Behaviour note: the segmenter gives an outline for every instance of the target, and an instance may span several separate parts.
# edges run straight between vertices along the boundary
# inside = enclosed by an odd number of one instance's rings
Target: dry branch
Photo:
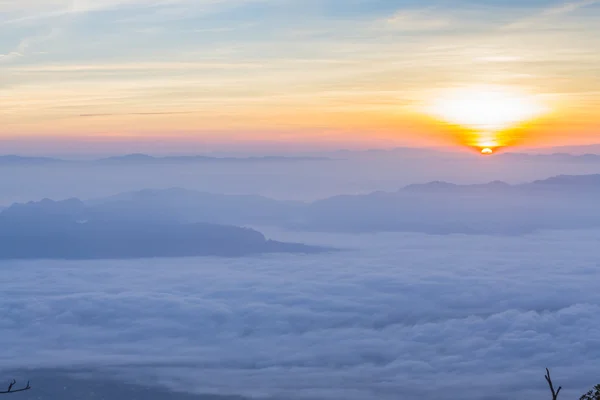
[[[16,380],[13,379],[10,383],[7,390],[5,391],[0,391],[0,394],[10,394],[14,393],[21,392],[31,389],[31,387],[29,381],[28,381],[26,386],[18,389],[13,389],[14,385],[17,383]]]
[[[559,385],[558,390],[555,390],[553,383],[550,376],[550,372],[548,368],[546,368],[546,373],[545,378],[548,383],[549,386],[552,393],[552,400],[557,400],[559,394],[562,388]]]

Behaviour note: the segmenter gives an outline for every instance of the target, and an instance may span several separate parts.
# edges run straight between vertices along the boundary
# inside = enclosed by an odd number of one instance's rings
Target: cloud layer
[[[0,368],[87,365],[106,365],[131,376],[200,393],[231,393],[289,398],[326,399],[435,399],[441,391],[463,399],[521,399],[544,396],[543,368],[549,366],[572,399],[597,381],[597,361],[600,356],[600,294],[596,288],[600,272],[596,254],[600,231],[533,234],[524,238],[404,235],[342,236],[277,233],[283,240],[300,240],[356,248],[343,254],[312,256],[279,256],[232,260],[207,259],[119,262],[28,262],[2,263],[3,295],[0,300]]]

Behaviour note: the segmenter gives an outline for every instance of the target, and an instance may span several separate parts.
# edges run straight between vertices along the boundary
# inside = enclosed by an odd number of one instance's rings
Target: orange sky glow
[[[18,4],[0,2],[0,140],[54,139],[91,141],[160,140],[225,143],[260,142],[347,144],[370,146],[460,146],[472,149],[587,144],[600,142],[600,82],[597,72],[600,67],[600,26],[596,24],[600,9],[596,1],[538,4],[525,7],[507,4],[498,11],[491,8],[390,6],[348,11],[352,18],[345,14],[325,15],[323,10],[303,9],[297,19],[279,24],[280,13],[289,11],[269,0],[258,16],[239,15],[239,1],[207,2],[206,7],[216,7],[208,17],[198,6],[204,0],[163,2],[154,14],[146,7],[151,0],[112,0],[103,5],[73,10],[68,0],[28,0]],[[168,11],[179,17],[170,20],[157,20]],[[270,22],[269,32],[257,22]],[[114,19],[105,19],[110,10]],[[84,21],[93,21],[94,30]]]

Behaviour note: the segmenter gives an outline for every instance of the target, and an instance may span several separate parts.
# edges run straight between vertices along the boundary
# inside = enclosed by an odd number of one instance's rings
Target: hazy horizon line
[[[203,143],[192,140],[186,141],[156,140],[148,139],[144,140],[104,139],[100,142],[86,138],[71,140],[44,140],[36,141],[38,146],[32,147],[32,139],[0,139],[3,149],[0,156],[45,157],[104,157],[143,154],[157,157],[176,156],[282,156],[328,154],[344,152],[362,153],[392,151],[398,150],[433,151],[456,153],[469,153],[475,150],[466,146],[448,145],[418,144],[385,143],[379,144],[359,143],[323,143],[278,141],[226,142]],[[558,152],[583,152],[600,153],[600,142],[568,145],[511,146],[500,150],[499,153]]]

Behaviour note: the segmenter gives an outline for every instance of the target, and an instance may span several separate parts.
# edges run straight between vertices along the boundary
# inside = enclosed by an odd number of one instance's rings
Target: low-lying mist
[[[73,197],[91,199],[134,190],[178,187],[215,193],[238,194],[257,194],[281,200],[313,201],[341,194],[362,194],[380,190],[393,191],[407,185],[438,180],[463,184],[482,183],[498,180],[514,183],[522,183],[561,174],[591,174],[600,172],[600,162],[596,159],[569,157],[512,156],[503,153],[489,158],[469,153],[454,153],[408,149],[400,149],[395,151],[339,152],[309,155],[320,159],[308,159],[303,155],[272,159],[253,158],[240,158],[236,160],[192,159],[167,162],[136,158],[106,162],[89,161],[69,162],[41,162],[36,159],[0,159],[0,186],[4,189],[0,195],[0,205],[6,206],[13,203],[50,198],[57,200]]]
[[[3,286],[0,345],[3,349],[0,366],[6,373],[25,367],[98,367],[124,381],[156,384],[184,392],[267,396],[276,399],[436,399],[441,391],[465,399],[545,398],[547,389],[542,377],[544,367],[550,367],[565,389],[564,398],[573,398],[596,383],[600,333],[597,247],[600,231],[547,232],[517,237],[499,237],[464,235],[436,236],[417,234],[307,234],[267,231],[285,240],[316,242],[333,246],[346,246],[353,251],[312,255],[272,255],[230,259],[210,258],[122,261],[26,261],[2,263]]]

